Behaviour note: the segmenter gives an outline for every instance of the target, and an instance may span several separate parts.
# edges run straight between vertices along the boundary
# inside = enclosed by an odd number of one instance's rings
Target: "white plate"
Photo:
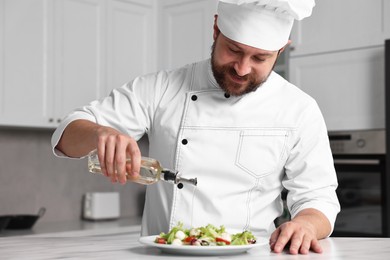
[[[147,236],[139,238],[139,242],[145,245],[157,248],[164,252],[164,253],[186,255],[227,255],[243,253],[253,248],[261,246],[268,244],[268,240],[264,238],[257,240],[255,244],[246,245],[214,246],[194,246],[184,245],[180,246],[176,245],[160,244],[154,242],[157,235],[152,236]]]

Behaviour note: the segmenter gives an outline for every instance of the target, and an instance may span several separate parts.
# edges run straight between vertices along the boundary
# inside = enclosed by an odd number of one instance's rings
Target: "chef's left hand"
[[[290,254],[308,254],[310,250],[316,253],[322,253],[322,248],[318,240],[318,239],[325,238],[330,232],[330,224],[326,217],[320,212],[314,209],[305,209],[298,214],[295,218],[290,221],[284,223],[277,228],[272,234],[270,238],[270,248],[276,253],[281,253],[288,244],[289,248],[288,250]]]

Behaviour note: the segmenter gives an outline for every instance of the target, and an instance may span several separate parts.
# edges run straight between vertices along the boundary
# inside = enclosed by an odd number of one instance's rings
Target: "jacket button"
[[[192,95],[191,98],[194,102],[195,101],[197,100],[197,96],[196,95]]]
[[[226,93],[224,94],[225,98],[229,98],[230,96],[230,94]]]
[[[183,139],[182,142],[183,146],[184,145],[188,144],[188,140],[187,139]]]

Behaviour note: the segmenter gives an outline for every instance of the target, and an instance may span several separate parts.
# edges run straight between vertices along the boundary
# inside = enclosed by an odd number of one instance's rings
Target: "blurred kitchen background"
[[[126,185],[112,184],[104,176],[95,176],[87,172],[87,160],[57,159],[52,153],[50,143],[51,135],[63,116],[73,109],[108,94],[111,89],[122,85],[136,76],[165,68],[172,68],[209,57],[212,40],[212,27],[217,1],[146,0],[0,0],[0,215],[17,214],[37,214],[40,207],[46,207],[46,213],[38,222],[70,221],[80,219],[82,212],[82,197],[87,192],[120,192],[120,216],[125,217],[140,216],[142,212],[145,187],[141,185],[132,183]],[[148,155],[147,138],[139,143],[144,155]]]
[[[79,220],[82,213],[82,196],[88,192],[119,192],[121,217],[141,216],[145,187],[137,184],[113,185],[106,178],[88,173],[86,160],[57,159],[51,152],[50,139],[55,127],[70,110],[108,94],[111,89],[118,87],[139,75],[163,69],[170,69],[209,57],[212,40],[212,29],[217,0],[0,0],[0,215],[11,214],[35,214],[41,206],[47,209],[40,223]],[[385,69],[385,40],[390,38],[390,0],[318,0],[312,16],[294,25],[291,47],[280,58],[275,70],[315,98],[320,105],[330,132],[348,131],[343,135],[348,140],[349,131],[386,130]],[[380,200],[380,219],[387,223],[384,207],[387,202],[383,196]],[[142,152],[147,155],[147,139],[140,142]]]

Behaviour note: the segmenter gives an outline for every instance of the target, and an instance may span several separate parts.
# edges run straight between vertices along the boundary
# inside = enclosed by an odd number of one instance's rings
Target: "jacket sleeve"
[[[303,113],[297,128],[291,139],[291,147],[285,168],[286,176],[283,182],[284,187],[288,190],[287,202],[292,218],[302,210],[308,208],[313,208],[322,212],[328,219],[331,224],[333,230],[336,217],[341,208],[336,194],[336,189],[338,184],[335,170],[326,127],[323,117],[317,104],[314,100],[311,100]]]

